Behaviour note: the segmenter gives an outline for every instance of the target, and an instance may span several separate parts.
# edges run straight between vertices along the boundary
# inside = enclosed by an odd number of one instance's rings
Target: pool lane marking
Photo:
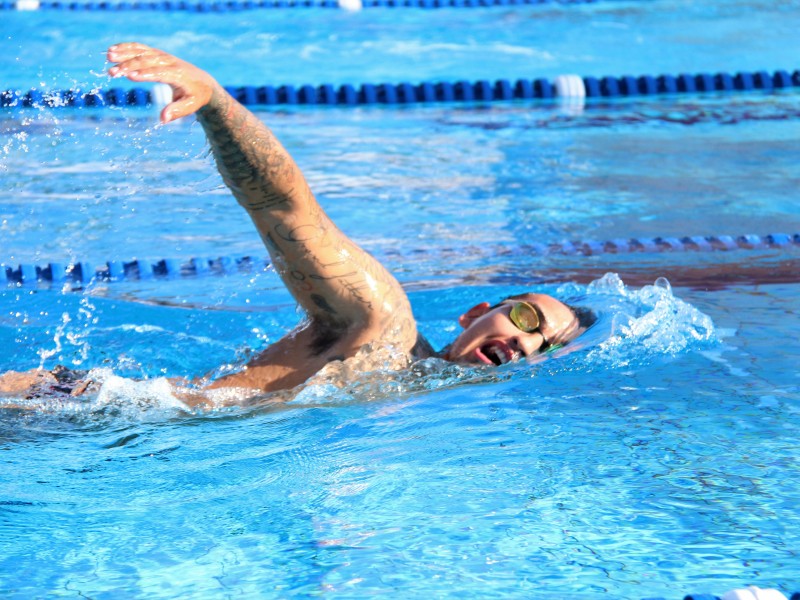
[[[330,84],[293,86],[289,85],[275,85],[226,87],[227,91],[242,104],[247,106],[292,105],[346,106],[369,105],[398,105],[457,102],[490,102],[534,99],[557,101],[580,110],[587,99],[717,93],[790,91],[800,86],[800,69],[793,72],[778,70],[771,73],[767,71],[710,74],[706,73],[650,76],[582,77],[572,74],[558,76],[552,82],[547,79],[489,80],[444,82],[362,84],[357,87],[347,84],[336,86]],[[139,106],[163,105],[166,94],[162,86],[152,90],[143,88],[46,91],[33,89],[26,92],[11,89],[0,92],[0,108],[33,108]]]
[[[0,263],[0,286],[46,283],[87,283],[93,280],[113,282],[126,280],[169,279],[207,275],[219,275],[268,269],[271,263],[264,258],[247,256],[223,258],[162,259],[154,261],[139,259],[128,261],[111,260],[96,266],[86,261],[77,261],[67,264],[54,262],[41,265]],[[792,234],[775,233],[763,236],[748,234],[735,237],[729,235],[641,238],[619,238],[606,241],[569,241],[547,244],[527,244],[511,248],[491,248],[491,254],[526,256],[568,255],[587,256],[606,254],[661,253],[676,252],[705,252],[800,247],[800,233]],[[385,257],[412,255],[416,256],[459,253],[469,257],[486,253],[471,247],[462,248],[416,249],[411,252],[386,251]]]

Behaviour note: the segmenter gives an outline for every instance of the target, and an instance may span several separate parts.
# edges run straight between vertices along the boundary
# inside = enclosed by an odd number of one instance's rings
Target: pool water
[[[340,388],[324,381],[302,388],[287,404],[187,412],[164,391],[163,377],[214,375],[235,367],[293,327],[300,315],[272,270],[191,278],[0,289],[0,371],[62,365],[92,370],[106,383],[91,401],[36,400],[25,410],[0,408],[0,589],[2,597],[369,597],[390,594],[401,597],[678,598],[689,592],[717,593],[749,584],[800,591],[798,439],[800,424],[799,249],[535,256],[529,245],[633,237],[800,233],[800,96],[794,92],[602,102],[579,108],[532,102],[387,108],[280,108],[257,111],[295,156],[325,209],[342,229],[385,263],[407,289],[422,333],[440,348],[455,336],[457,315],[476,303],[533,288],[594,307],[601,319],[580,342],[549,357],[495,369],[468,369],[430,359],[400,373],[373,371]],[[7,49],[0,76],[6,87],[105,87],[103,49],[121,39],[141,39],[195,60],[227,84],[346,83],[556,76],[795,68],[797,3],[730,1],[703,6],[687,1],[620,2],[472,10],[259,11],[214,15],[139,13],[4,13],[0,26]],[[160,128],[151,109],[8,109],[0,115],[0,261],[4,264],[265,255],[257,236],[216,173],[199,127],[190,120]]]

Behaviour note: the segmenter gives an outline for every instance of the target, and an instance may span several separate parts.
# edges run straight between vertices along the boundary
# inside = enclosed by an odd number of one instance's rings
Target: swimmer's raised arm
[[[174,101],[161,112],[161,121],[165,123],[195,112],[206,133],[223,179],[254,222],[284,283],[310,316],[310,326],[277,343],[284,346],[266,352],[295,352],[298,344],[310,345],[319,362],[351,356],[364,344],[378,340],[409,353],[417,340],[415,324],[407,298],[399,283],[374,259],[343,234],[332,222],[318,204],[298,166],[268,128],[254,115],[234,99],[206,72],[169,54],[141,44],[129,43],[111,46],[108,59],[117,64],[108,71],[114,77],[124,76],[134,81],[164,82],[172,86]]]

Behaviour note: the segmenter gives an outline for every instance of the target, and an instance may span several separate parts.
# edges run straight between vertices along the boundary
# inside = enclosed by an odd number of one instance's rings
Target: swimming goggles
[[[510,312],[509,317],[513,324],[521,331],[525,333],[533,333],[538,332],[542,337],[544,342],[539,351],[541,352],[545,350],[551,345],[540,329],[543,318],[538,308],[528,302],[518,301],[512,308]]]

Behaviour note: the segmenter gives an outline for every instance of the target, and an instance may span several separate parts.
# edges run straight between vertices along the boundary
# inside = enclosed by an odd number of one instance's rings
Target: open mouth
[[[476,349],[476,354],[479,359],[486,364],[491,364],[499,366],[515,360],[519,357],[519,353],[512,350],[508,345],[501,341],[493,341],[485,344]]]

